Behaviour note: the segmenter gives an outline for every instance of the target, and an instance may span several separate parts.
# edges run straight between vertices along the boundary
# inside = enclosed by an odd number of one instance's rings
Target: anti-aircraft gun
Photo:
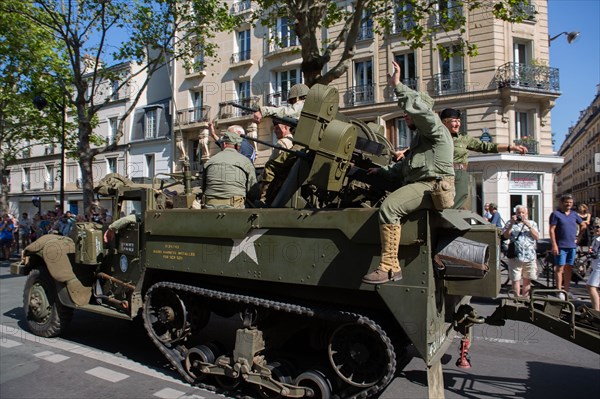
[[[113,200],[113,215],[136,213],[140,218],[134,218],[117,233],[115,242],[103,243],[101,224],[78,223],[71,238],[51,237],[25,249],[26,259],[15,269],[28,274],[23,301],[28,327],[40,336],[58,336],[66,329],[74,308],[126,319],[142,318],[150,339],[188,383],[211,389],[236,390],[241,382],[255,387],[261,397],[363,398],[380,393],[393,378],[408,346],[412,344],[427,366],[430,395],[444,396],[440,359],[452,341],[455,331],[466,332],[470,324],[483,322],[468,305],[469,296],[496,297],[500,288],[497,229],[472,212],[454,210],[416,212],[405,219],[399,253],[404,279],[379,286],[362,284],[361,277],[379,265],[380,246],[376,208],[387,190],[360,171],[371,165],[386,165],[393,153],[375,127],[353,121],[338,112],[338,94],[335,88],[317,85],[310,90],[295,133],[296,143],[303,155],[297,157],[272,208],[190,209],[191,174],[182,174],[178,185],[164,189],[136,184],[116,175],[107,176],[97,188],[98,194]],[[229,318],[238,314],[241,321],[214,338],[205,327],[219,316]],[[307,186],[319,197],[318,205],[306,197]],[[175,209],[166,208],[166,192],[178,194],[169,198]],[[57,243],[62,245],[64,257],[54,257]]]

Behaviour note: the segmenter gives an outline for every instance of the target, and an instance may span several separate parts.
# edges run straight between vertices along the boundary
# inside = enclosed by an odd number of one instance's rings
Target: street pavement
[[[217,398],[223,395],[193,387],[184,383],[149,340],[140,324],[77,311],[68,333],[62,338],[46,339],[28,334],[22,311],[22,293],[25,277],[9,275],[9,262],[0,262],[0,398],[33,398],[37,399],[70,398],[149,398],[186,399]],[[483,325],[475,327],[470,352],[472,368],[464,369],[456,366],[460,338],[456,339],[444,357],[444,393],[446,398],[551,398],[589,397],[600,391],[600,356],[529,324],[509,320],[504,327]],[[410,349],[405,366],[380,396],[387,399],[406,398],[420,399],[427,396],[427,380],[424,362]],[[490,316],[499,301],[473,299],[474,307],[483,316]],[[584,302],[589,301],[584,286],[580,283],[571,290]],[[509,287],[503,287],[503,294]]]

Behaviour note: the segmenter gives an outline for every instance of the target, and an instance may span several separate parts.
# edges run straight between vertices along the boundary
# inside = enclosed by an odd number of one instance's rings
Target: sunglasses
[[[595,229],[600,229],[600,226],[594,226]]]

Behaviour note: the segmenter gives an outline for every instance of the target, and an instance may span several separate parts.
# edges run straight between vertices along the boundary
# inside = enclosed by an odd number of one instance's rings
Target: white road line
[[[5,348],[10,348],[22,345],[22,343],[12,340],[8,339],[4,339],[4,336],[3,338],[0,342],[0,347]]]
[[[102,379],[106,380],[110,382],[118,382],[125,379],[130,377],[128,375],[121,373],[102,367],[98,367],[85,371],[86,373]]]
[[[55,352],[47,351],[36,353],[35,356],[47,361],[54,363],[58,363],[63,361],[69,359],[70,357],[58,354],[53,353]]]
[[[185,392],[184,392],[169,388],[165,388],[161,390],[152,395],[162,399],[175,399],[179,398],[184,395],[185,395]]]
[[[0,324],[0,343],[16,342],[5,338],[8,336],[15,337],[19,340],[18,344],[35,343],[44,345],[70,353],[76,354],[114,366],[120,367],[129,371],[134,372],[172,383],[188,387],[189,385],[180,380],[168,376],[131,360],[122,358],[109,353],[96,350],[95,349],[75,344],[56,338],[51,339],[39,337],[29,333],[15,326]]]

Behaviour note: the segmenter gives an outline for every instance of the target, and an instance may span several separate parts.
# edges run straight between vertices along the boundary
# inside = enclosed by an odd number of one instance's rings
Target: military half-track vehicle
[[[361,277],[378,266],[380,253],[377,207],[393,187],[365,173],[368,167],[389,164],[394,153],[378,126],[353,120],[338,112],[338,92],[335,88],[317,85],[309,93],[295,133],[295,160],[272,207],[237,209],[191,209],[198,195],[195,178],[188,170],[176,177],[178,185],[148,187],[111,174],[102,181],[97,194],[112,200],[112,215],[130,214],[135,210],[139,218],[118,232],[114,242],[104,243],[102,225],[78,222],[71,237],[45,236],[28,247],[20,271],[29,274],[23,298],[28,327],[38,336],[58,336],[66,329],[74,309],[125,319],[142,317],[150,339],[188,383],[211,389],[235,390],[242,381],[245,388],[256,387],[250,394],[266,398],[353,398],[375,396],[391,381],[408,346],[412,344],[427,366],[430,394],[443,395],[440,360],[457,330],[463,332],[470,324],[481,321],[467,305],[470,296],[496,297],[500,287],[497,229],[467,210],[419,211],[404,219],[399,253],[404,279],[377,286],[362,284]],[[205,328],[214,318],[241,315],[238,323],[221,340],[205,335]],[[164,206],[172,200],[173,210]]]

